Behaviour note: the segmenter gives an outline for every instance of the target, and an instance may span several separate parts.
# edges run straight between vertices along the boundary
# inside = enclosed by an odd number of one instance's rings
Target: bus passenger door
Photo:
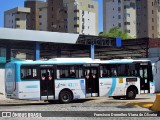
[[[140,66],[140,89],[141,93],[149,93],[150,92],[150,88],[149,84],[151,84],[149,82],[148,69],[147,65],[142,65],[144,66]]]
[[[85,74],[86,88],[86,95],[87,97],[92,96],[98,96],[99,94],[99,76],[98,67],[86,67],[85,70]]]
[[[54,90],[55,92],[54,85],[54,71],[53,67],[48,68],[50,67],[48,67],[46,68],[42,67],[44,68],[40,68],[40,79],[41,77],[40,82],[40,90],[41,100],[53,100],[54,98]]]

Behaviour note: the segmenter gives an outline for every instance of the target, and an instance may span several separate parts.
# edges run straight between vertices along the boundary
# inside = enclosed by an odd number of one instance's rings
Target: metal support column
[[[94,59],[94,43],[91,43],[90,48],[90,58]]]
[[[34,60],[39,60],[40,58],[40,43],[39,42],[35,42],[34,53]]]

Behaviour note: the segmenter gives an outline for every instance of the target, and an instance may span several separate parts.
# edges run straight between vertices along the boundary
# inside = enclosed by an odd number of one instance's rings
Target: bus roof
[[[122,64],[126,63],[130,64],[128,63],[141,62],[150,62],[150,60],[142,60],[126,59],[120,59],[104,60],[97,59],[85,58],[51,58],[53,59],[45,60],[39,60],[35,61],[31,60],[17,61],[13,61],[10,63],[25,64],[43,64],[41,63],[48,64],[79,64],[92,63],[107,64]]]

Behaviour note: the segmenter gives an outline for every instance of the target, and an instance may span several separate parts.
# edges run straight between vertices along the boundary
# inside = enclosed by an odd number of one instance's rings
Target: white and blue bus
[[[116,99],[124,97],[128,99],[134,99],[136,96],[136,94],[145,93],[154,93],[154,88],[151,62],[148,60],[134,60],[130,59],[114,60],[108,60],[104,61],[100,60],[93,60],[89,58],[56,58],[46,61],[16,61],[10,62],[6,64],[5,73],[5,85],[6,97],[11,99],[38,100],[42,100],[46,101],[53,102],[53,100],[58,100],[63,103],[68,103],[72,100],[95,96],[111,96]]]

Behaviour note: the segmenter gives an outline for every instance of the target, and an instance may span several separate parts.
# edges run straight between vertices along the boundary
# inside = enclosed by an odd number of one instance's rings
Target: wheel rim
[[[134,96],[134,91],[129,91],[128,93],[128,97],[131,98],[135,97]]]
[[[65,94],[62,96],[63,100],[68,100],[69,98],[68,94]]]

